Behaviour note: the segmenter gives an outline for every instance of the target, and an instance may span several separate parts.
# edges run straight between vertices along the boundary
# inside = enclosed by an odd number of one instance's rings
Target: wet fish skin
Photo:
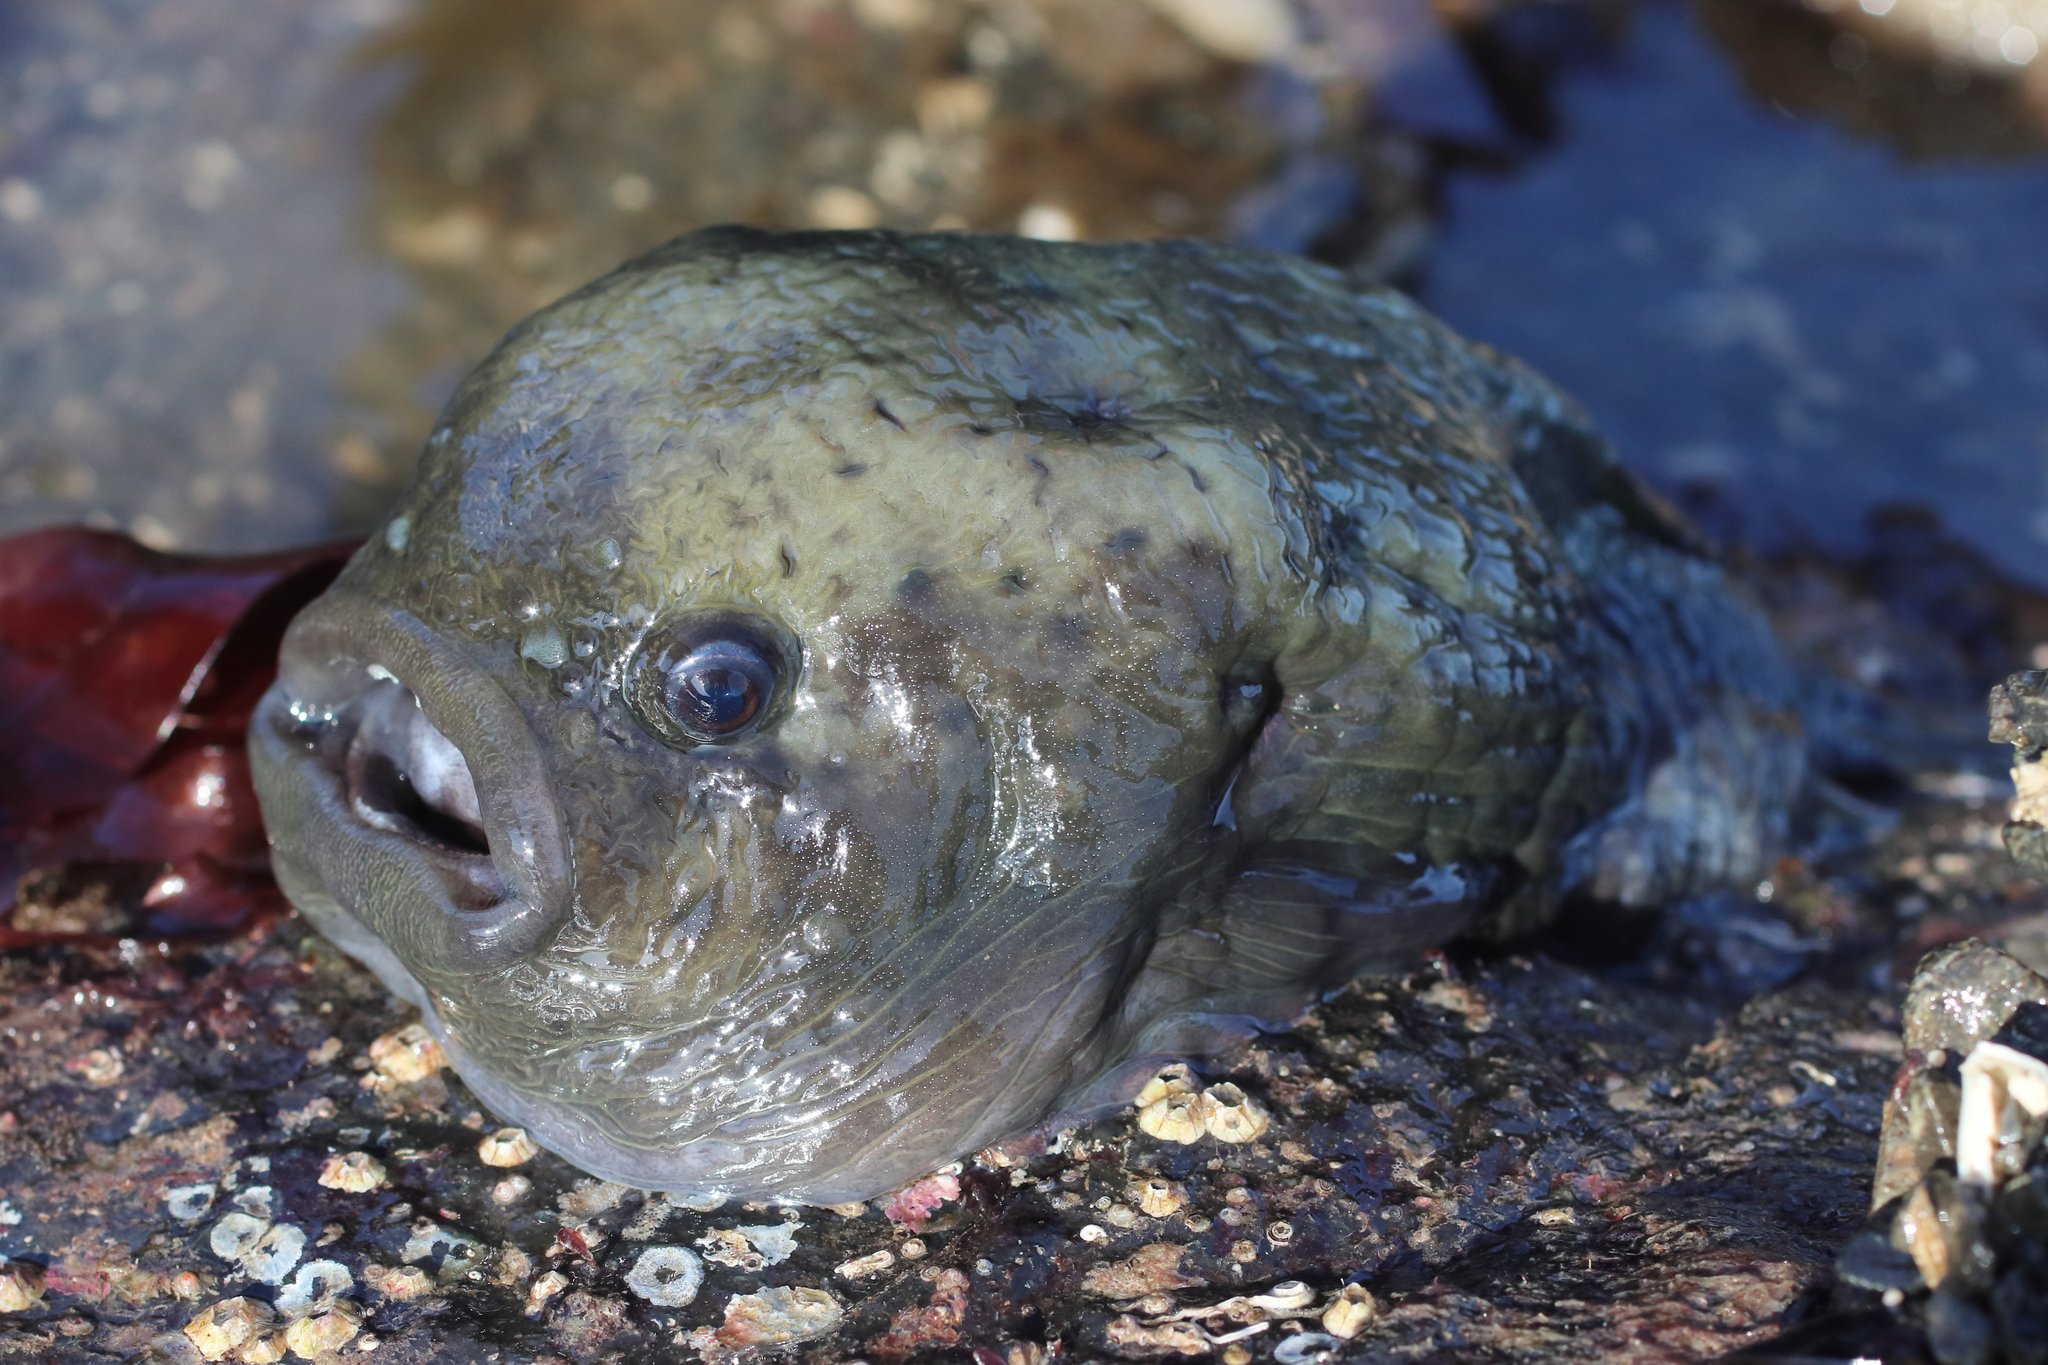
[[[1568,896],[1636,907],[1750,874],[1780,836],[1803,763],[1787,671],[1762,620],[1678,522],[1638,488],[1571,404],[1520,365],[1458,338],[1405,298],[1301,261],[1192,243],[1084,247],[987,237],[711,230],[674,241],[523,322],[459,389],[389,522],[294,626],[250,745],[280,881],[309,920],[421,1009],[465,1080],[496,1110],[592,1173],[636,1185],[828,1203],[870,1196],[1048,1118],[1112,1101],[1157,1057],[1212,1050],[1343,982],[1463,933],[1509,934],[1541,922]],[[674,722],[678,662],[708,641],[760,663],[772,694],[735,738],[697,742]]]

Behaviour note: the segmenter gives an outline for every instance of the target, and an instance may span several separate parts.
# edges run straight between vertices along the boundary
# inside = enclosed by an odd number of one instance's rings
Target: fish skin
[[[282,886],[312,922],[420,1008],[465,1080],[497,1111],[590,1172],[638,1186],[823,1203],[870,1197],[992,1142],[1123,1097],[1158,1058],[1214,1050],[1364,971],[1394,969],[1454,935],[1510,935],[1546,921],[1567,897],[1637,908],[1751,875],[1780,838],[1804,765],[1788,673],[1764,622],[1681,524],[1635,484],[1572,404],[1521,365],[1457,337],[1410,301],[1304,261],[1193,243],[1091,246],[992,237],[711,230],[667,244],[524,321],[458,390],[390,519],[286,638],[279,681],[252,722],[252,759]],[[707,631],[741,635],[779,666],[766,718],[733,742],[690,744],[664,728],[660,664]],[[424,793],[450,791],[449,743],[466,764],[490,853],[459,855],[385,808],[396,769]]]

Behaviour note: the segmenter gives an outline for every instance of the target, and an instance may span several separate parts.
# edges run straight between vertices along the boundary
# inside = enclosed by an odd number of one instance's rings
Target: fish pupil
[[[776,721],[785,677],[800,676],[802,650],[791,634],[767,618],[729,611],[694,611],[658,623],[634,649],[627,665],[624,702],[652,738],[684,752],[700,746],[733,743]]]
[[[728,736],[745,727],[759,714],[774,681],[768,663],[756,653],[735,641],[702,647],[680,663],[672,673],[671,708],[686,729],[717,737]]]

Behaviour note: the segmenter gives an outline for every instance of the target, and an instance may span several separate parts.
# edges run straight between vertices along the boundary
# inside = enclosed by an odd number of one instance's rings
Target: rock
[[[2015,673],[1991,691],[1989,741],[2010,744],[2014,750],[2012,773],[2015,793],[2004,835],[2005,845],[2016,861],[2035,876],[2048,877],[2048,761],[2048,678],[2048,671],[2032,670]]]
[[[1998,1031],[2023,1002],[2048,1002],[2048,981],[2000,950],[1973,939],[1931,952],[1916,968],[1904,1007],[1904,1032],[1907,1049],[1925,1054],[1944,1049],[1959,1057]]]
[[[1988,1215],[1987,1231],[2001,1257],[2024,1259],[2036,1248],[2048,1246],[2048,1172],[2036,1166],[2001,1184],[1995,1194]]]
[[[1855,1287],[1883,1293],[1890,1292],[1901,1295],[1926,1289],[1926,1283],[1915,1260],[1896,1233],[1898,1209],[1884,1208],[1874,1214],[1869,1225],[1850,1239],[1837,1261],[1837,1273],[1844,1282]]]
[[[1904,1312],[1923,1311],[1931,1351],[1943,1363],[2029,1358],[2048,1349],[2048,1301],[2036,1289],[2040,1248],[2048,1238],[2048,1006],[2041,1001],[2044,981],[2006,955],[1981,943],[1965,942],[1927,955],[1909,988],[1905,1010],[1908,1057],[1886,1109],[1875,1190],[1881,1203],[1871,1227],[1851,1241],[1838,1268],[1845,1282],[1886,1293],[1885,1302]],[[1930,1289],[1922,1308],[1908,1296]]]

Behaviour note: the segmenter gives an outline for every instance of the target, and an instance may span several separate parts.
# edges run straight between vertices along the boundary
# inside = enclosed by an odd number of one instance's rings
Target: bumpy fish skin
[[[280,881],[309,919],[422,1009],[464,1077],[490,1105],[593,1173],[637,1185],[829,1203],[870,1196],[1054,1115],[1115,1097],[1147,1059],[1209,1049],[1343,981],[1461,933],[1522,929],[1574,895],[1635,907],[1751,873],[1779,834],[1803,765],[1786,670],[1765,626],[1555,391],[1516,364],[1457,338],[1406,300],[1304,262],[1187,243],[1090,247],[959,236],[721,231],[681,238],[522,323],[461,387],[389,523],[294,627],[251,739]],[[661,733],[659,662],[707,631],[743,634],[780,667],[766,717],[733,742],[692,744]]]

